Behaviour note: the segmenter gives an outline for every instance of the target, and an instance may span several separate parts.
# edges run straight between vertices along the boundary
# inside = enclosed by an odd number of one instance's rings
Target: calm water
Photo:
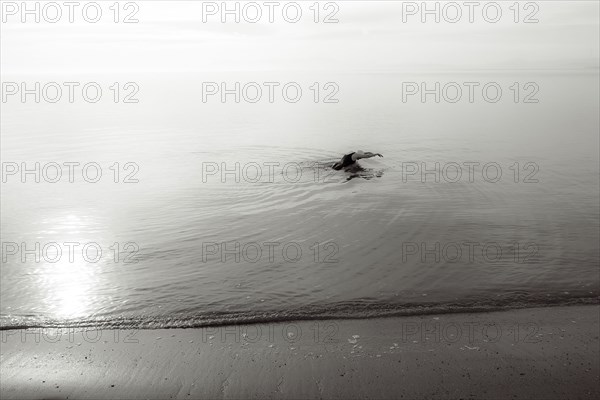
[[[23,184],[19,174],[6,177],[2,192],[1,327],[75,325],[159,327],[194,326],[217,323],[336,317],[354,317],[504,308],[597,301],[599,293],[599,81],[597,72],[588,74],[404,75],[279,76],[151,75],[136,80],[140,88],[138,104],[113,104],[108,99],[110,82],[133,80],[127,77],[81,77],[80,81],[100,81],[106,92],[99,104],[11,102],[2,105],[2,161],[45,165],[79,161],[70,184],[66,165],[59,183],[36,182],[31,174]],[[304,91],[302,100],[292,105],[278,98],[274,103],[202,102],[201,81],[298,81]],[[487,103],[476,90],[475,102],[402,101],[402,82],[498,82],[504,93],[499,103]],[[327,165],[356,149],[383,153],[384,157],[360,161],[362,170],[332,172]],[[310,84],[335,81],[340,89],[336,104],[313,103]],[[537,104],[513,103],[512,83],[538,83]],[[82,179],[81,164],[98,162],[104,175],[96,184]],[[437,183],[433,172],[423,176],[414,168],[434,170],[436,161],[441,166]],[[238,162],[241,174],[222,174],[222,167],[233,170]],[[66,244],[77,242],[72,261]],[[3,77],[3,81],[27,81],[28,77]],[[80,251],[89,242],[87,258]],[[492,162],[484,177],[481,167]],[[67,80],[48,76],[48,82]],[[96,262],[96,247],[103,251]]]

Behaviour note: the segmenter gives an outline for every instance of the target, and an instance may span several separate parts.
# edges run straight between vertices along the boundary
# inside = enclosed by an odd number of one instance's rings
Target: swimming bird
[[[384,157],[379,153],[364,152],[361,150],[357,150],[359,151],[354,152],[344,155],[340,161],[333,164],[332,167],[335,170],[339,170],[347,167],[356,163],[360,159],[366,158],[370,158],[375,156]]]

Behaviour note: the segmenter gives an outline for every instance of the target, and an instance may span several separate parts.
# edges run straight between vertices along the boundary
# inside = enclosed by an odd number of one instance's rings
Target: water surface
[[[598,74],[532,74],[280,76],[149,75],[140,80],[139,104],[3,103],[2,162],[32,163],[97,162],[104,175],[97,184],[81,180],[81,166],[75,167],[75,182],[36,183],[9,176],[2,189],[2,243],[26,243],[28,250],[54,242],[97,243],[103,254],[97,262],[87,262],[79,253],[71,263],[66,253],[54,264],[49,258],[3,252],[1,275],[1,327],[90,325],[153,327],[186,327],[220,323],[319,318],[345,318],[596,302],[599,291]],[[315,104],[307,94],[299,103],[202,103],[201,81],[298,81],[306,88],[313,82],[335,81],[339,85],[338,104]],[[538,82],[538,104],[514,103],[508,90],[500,102],[402,102],[402,81],[462,81],[499,82],[505,90],[514,82]],[[359,149],[383,153],[384,157],[359,161],[362,169],[335,172],[327,167],[346,153]],[[415,166],[434,170],[439,162],[440,174],[413,172]],[[114,162],[119,162],[119,183],[114,183]],[[138,183],[122,183],[131,172]],[[128,78],[104,76],[105,83]],[[485,164],[495,167],[481,174]]]

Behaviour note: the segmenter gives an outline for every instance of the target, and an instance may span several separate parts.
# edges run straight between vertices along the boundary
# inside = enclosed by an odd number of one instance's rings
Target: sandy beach
[[[2,331],[1,370],[2,380],[1,397],[25,399],[123,398],[127,399],[200,398],[464,398],[592,399],[600,396],[599,377],[599,306],[572,306],[471,314],[453,314],[365,320],[311,321],[197,329],[56,331],[52,330]]]

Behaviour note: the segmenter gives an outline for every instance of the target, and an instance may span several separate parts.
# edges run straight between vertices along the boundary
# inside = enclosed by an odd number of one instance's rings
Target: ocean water
[[[599,261],[599,71],[584,73],[530,72],[517,73],[291,75],[261,74],[197,74],[77,77],[79,82],[97,81],[105,91],[99,103],[8,101],[2,104],[2,160],[1,231],[2,247],[0,320],[2,328],[46,326],[174,327],[323,318],[351,318],[500,309],[576,303],[597,303],[600,292]],[[274,102],[220,101],[217,96],[202,100],[202,82],[297,82],[304,92],[297,103],[286,102],[277,90]],[[494,82],[504,90],[498,102],[485,101],[478,88],[472,103],[464,96],[455,103],[429,95],[423,103],[417,95],[403,100],[403,82],[449,83]],[[359,162],[359,168],[335,172],[328,167],[344,154],[360,149],[384,155]],[[139,86],[138,103],[114,103],[109,85],[133,81]],[[83,165],[99,166],[102,175],[95,184],[84,179]],[[537,84],[536,103],[523,103],[529,82]],[[22,163],[31,170],[40,162],[40,182],[33,173],[21,176]],[[29,76],[9,76],[2,81],[30,81]],[[47,81],[74,81],[73,77],[47,76]],[[337,87],[334,104],[321,101]],[[319,102],[314,103],[314,81],[321,87]],[[95,181],[95,168],[87,169],[84,177]],[[516,103],[511,86],[517,81],[520,91]],[[56,168],[60,164],[62,177],[53,184]],[[73,163],[72,181],[65,163]]]

